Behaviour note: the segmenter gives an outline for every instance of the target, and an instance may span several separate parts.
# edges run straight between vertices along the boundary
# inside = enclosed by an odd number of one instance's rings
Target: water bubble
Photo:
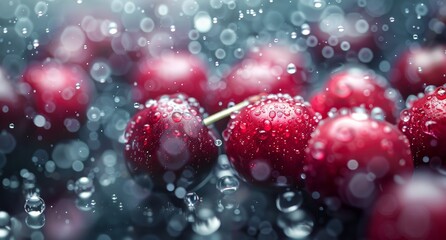
[[[219,48],[219,50],[218,48],[215,52],[215,55],[217,59],[224,59],[226,57],[226,53],[224,49]]]
[[[283,230],[284,234],[288,237],[295,239],[306,239],[310,235],[313,230],[314,222],[308,214],[301,210],[296,211],[292,212],[279,216],[277,223]]]
[[[188,46],[188,50],[193,54],[197,54],[201,52],[202,48],[202,47],[200,43],[201,42],[195,41],[191,41]]]
[[[296,73],[296,67],[293,63],[289,63],[287,66],[287,71],[289,74],[293,74]]]
[[[342,41],[340,45],[341,49],[344,51],[348,51],[350,48],[350,43],[346,41]]]
[[[239,186],[239,182],[237,178],[233,176],[225,176],[221,178],[218,181],[216,186],[219,191],[224,194],[231,194],[235,192],[238,188]]]
[[[372,62],[374,55],[371,49],[367,48],[361,48],[358,54],[358,58],[361,62],[366,63]]]
[[[87,117],[89,120],[94,122],[99,121],[102,115],[102,113],[100,109],[94,106],[92,106],[88,109],[87,113]]]
[[[199,3],[194,0],[184,0],[182,4],[182,10],[186,15],[191,16],[195,14],[199,8]]]
[[[369,29],[369,25],[366,20],[362,19],[358,20],[355,24],[355,28],[358,33],[362,33],[362,34],[367,32]]]
[[[300,26],[305,23],[306,18],[304,13],[300,11],[296,11],[292,13],[290,19],[292,24],[296,26]]]
[[[313,2],[313,6],[316,8],[320,8],[326,3],[322,0],[314,0]]]
[[[45,216],[46,215],[42,214],[35,217],[31,216],[27,216],[25,220],[26,225],[30,228],[33,229],[41,229],[45,224]]]
[[[211,18],[207,12],[201,11],[194,16],[194,28],[198,31],[204,33],[209,31],[212,27],[212,22]]]
[[[162,16],[164,16],[168,14],[169,10],[169,9],[166,5],[162,4],[158,7],[158,13]]]
[[[0,227],[0,239],[4,240],[8,240],[13,239],[12,237],[12,233],[10,227]]]
[[[393,23],[395,20],[395,18],[394,17],[390,17],[389,20],[389,21]]]
[[[311,31],[310,28],[311,27],[307,24],[302,24],[301,29],[301,34],[304,35],[309,35]]]
[[[108,78],[110,77],[111,71],[110,67],[109,66],[106,62],[100,61],[96,61],[92,66],[90,70],[90,73],[93,79],[101,83],[105,83]]]
[[[34,217],[36,217],[42,214],[45,209],[45,205],[44,200],[40,197],[36,195],[33,195],[27,199],[24,206],[25,211],[27,212],[29,216]]]
[[[384,120],[385,118],[385,114],[383,110],[379,107],[374,107],[371,111],[371,116],[373,119],[380,120]]]
[[[326,46],[322,49],[322,53],[323,57],[328,59],[333,57],[334,55],[334,49],[330,46]]]
[[[238,207],[239,205],[239,204],[236,198],[232,195],[226,195],[219,199],[218,204],[221,210],[226,209],[233,209]]]
[[[23,18],[28,18],[30,13],[30,9],[25,5],[21,4],[18,6],[17,7],[15,11],[15,15],[18,19]]]
[[[95,188],[93,182],[90,178],[86,177],[80,177],[75,183],[74,190],[76,194],[77,194],[79,198],[86,199],[91,197],[95,190]]]
[[[16,140],[14,136],[10,133],[7,131],[4,130],[0,132],[0,153],[6,153],[6,154],[11,152],[15,149],[16,145]]]
[[[412,38],[415,40],[419,39],[418,38],[418,34],[413,34]]]
[[[210,208],[204,207],[199,209],[196,211],[195,222],[192,224],[192,228],[194,232],[200,235],[205,236],[209,235],[215,232],[220,228],[221,222],[215,215],[215,214]]]
[[[155,23],[154,22],[151,18],[147,17],[146,17],[142,19],[141,18],[140,25],[139,24],[140,28],[143,32],[149,32],[153,31],[154,27],[155,27]]]
[[[301,192],[300,191],[296,192],[289,191],[279,195],[276,200],[276,208],[282,212],[287,213],[295,211],[302,205],[303,201],[303,196]]]
[[[10,216],[7,212],[3,211],[0,211],[0,228],[7,227],[9,227],[11,224],[11,220]]]
[[[24,37],[28,37],[32,34],[34,27],[33,23],[31,22],[29,18],[21,18],[16,22],[15,29],[16,32],[19,36]]]
[[[194,192],[188,192],[184,198],[184,201],[186,205],[190,208],[194,208],[200,201],[200,197]]]
[[[223,44],[228,46],[234,44],[236,42],[237,38],[237,36],[234,30],[227,28],[228,29],[224,29],[220,34],[220,40]]]
[[[47,12],[48,8],[48,4],[47,3],[43,1],[38,1],[40,2],[37,2],[34,8],[34,10],[35,14],[39,17],[43,16]]]
[[[423,16],[427,15],[428,11],[428,10],[427,6],[423,3],[418,3],[415,8],[415,11],[418,16]]]

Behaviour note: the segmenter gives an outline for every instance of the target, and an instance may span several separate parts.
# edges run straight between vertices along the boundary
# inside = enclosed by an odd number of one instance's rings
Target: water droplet
[[[231,194],[235,192],[237,190],[239,186],[239,182],[237,178],[233,176],[224,176],[218,180],[216,187],[221,193],[226,194]]]
[[[24,207],[25,211],[32,217],[36,217],[42,214],[45,209],[45,205],[44,200],[40,197],[36,195],[31,195],[26,201]]]
[[[203,208],[205,207],[198,209],[196,212],[195,218],[195,222],[192,224],[192,228],[194,232],[200,235],[205,236],[209,235],[215,232],[220,228],[221,222],[215,215],[215,213],[209,208]]]
[[[76,182],[74,188],[75,193],[81,198],[84,199],[90,198],[94,192],[95,190],[95,188],[93,182],[90,178],[84,177],[80,177]]]
[[[218,139],[216,139],[214,143],[216,146],[221,146],[222,144],[222,140]]]
[[[184,201],[186,205],[190,208],[194,208],[200,201],[200,197],[194,192],[188,192],[184,198]]]
[[[289,74],[293,74],[296,73],[296,67],[293,63],[289,63],[287,66],[287,71]]]
[[[301,192],[295,192],[289,191],[279,195],[276,200],[276,208],[282,212],[287,213],[295,211],[302,205],[303,201],[303,196]]]

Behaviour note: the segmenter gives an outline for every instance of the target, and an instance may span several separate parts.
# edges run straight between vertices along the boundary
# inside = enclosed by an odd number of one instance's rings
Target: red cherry
[[[297,52],[294,52],[286,47],[275,46],[270,48],[266,47],[254,50],[241,63],[237,64],[225,78],[225,80],[212,85],[211,88],[216,93],[210,96],[209,111],[213,113],[221,110],[227,107],[230,102],[240,102],[249,97],[263,92],[270,93],[286,93],[293,96],[301,93],[304,84],[307,78],[307,74],[304,68],[303,60]]]
[[[339,207],[341,203],[358,207],[366,207],[373,198],[374,192],[379,189],[384,182],[397,180],[410,174],[413,170],[413,162],[407,138],[393,125],[387,122],[373,119],[363,112],[358,111],[323,120],[313,134],[308,146],[305,171],[307,189],[316,197],[321,197],[329,204],[335,204],[331,207]]]
[[[323,117],[327,117],[328,112],[332,109],[349,108],[357,107],[361,106],[368,110],[371,110],[375,108],[380,108],[384,114],[386,120],[392,123],[396,123],[396,117],[399,112],[399,109],[397,103],[399,96],[395,89],[388,88],[387,82],[383,77],[376,74],[372,71],[357,67],[350,67],[331,74],[323,90],[316,93],[311,100],[311,104],[315,110],[321,113]]]
[[[0,126],[0,130],[6,130],[12,133],[21,133],[25,130],[27,121],[25,118],[25,101],[24,97],[18,94],[16,88],[9,79],[7,79],[2,69],[0,69]]]
[[[446,46],[438,46],[431,48],[412,48],[405,52],[397,61],[392,74],[391,81],[393,85],[399,89],[404,98],[412,94],[416,94],[423,91],[424,88],[428,85],[432,85],[439,86],[446,83]]]
[[[207,84],[206,69],[202,62],[199,59],[192,55],[182,53],[180,54],[170,54],[162,56],[158,58],[145,59],[139,63],[134,78],[136,83],[133,88],[132,93],[135,101],[142,103],[150,99],[153,99],[165,94],[184,93],[191,97],[196,98],[199,102],[203,102],[205,94],[207,90]]]
[[[240,176],[250,183],[260,184],[264,184],[272,186],[288,186],[302,183],[301,175],[303,168],[306,146],[311,134],[318,123],[320,116],[316,114],[308,103],[304,102],[301,97],[292,98],[288,95],[275,95],[271,94],[263,97],[258,101],[242,109],[229,123],[227,128],[223,133],[226,145],[226,152],[230,161]]]
[[[92,98],[93,86],[90,80],[81,68],[71,65],[64,65],[54,61],[49,61],[41,65],[35,64],[31,65],[25,72],[22,80],[27,87],[27,93],[33,102],[36,112],[36,116],[34,116],[34,124],[41,129],[48,130],[44,137],[59,138],[65,134],[62,133],[68,133],[77,132],[82,122],[84,121],[87,108]]]
[[[445,177],[426,172],[419,172],[407,183],[403,185],[392,185],[379,197],[371,213],[371,218],[368,227],[368,235],[369,239],[382,240],[398,240],[421,239],[442,240],[446,235],[446,205],[446,181]]]
[[[410,108],[403,110],[400,117],[399,127],[408,138],[410,142],[413,155],[414,155],[415,164],[429,163],[432,167],[446,166],[446,153],[444,150],[446,146],[446,86],[442,86],[435,89],[428,87],[428,91],[426,95],[412,102]]]
[[[134,115],[127,127],[125,136],[128,141],[125,147],[125,155],[130,172],[137,176],[142,175],[149,178],[156,189],[165,189],[172,190],[169,185],[186,188],[191,187],[204,180],[209,173],[218,155],[218,149],[215,143],[215,139],[210,129],[203,125],[201,116],[202,111],[199,105],[195,100],[180,94],[169,96],[165,95],[156,100],[148,101],[145,108]]]

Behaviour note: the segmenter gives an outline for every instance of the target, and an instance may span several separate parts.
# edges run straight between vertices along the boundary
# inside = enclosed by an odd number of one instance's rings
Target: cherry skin
[[[430,48],[415,48],[407,50],[397,61],[391,76],[391,81],[394,86],[399,89],[404,98],[412,94],[416,94],[423,91],[426,86],[431,85],[439,86],[446,83],[446,53],[445,55],[446,47],[444,46],[438,46]]]
[[[386,182],[401,179],[411,174],[413,170],[413,162],[408,140],[397,127],[387,122],[373,119],[364,112],[357,111],[349,113],[340,114],[332,118],[328,118],[322,121],[312,135],[307,151],[305,171],[307,188],[313,196],[319,197],[326,202],[329,207],[337,208],[344,204],[356,207],[365,207],[369,205],[375,192]]]
[[[402,132],[406,135],[410,142],[412,151],[416,165],[424,164],[428,164],[435,168],[446,166],[446,153],[444,150],[446,146],[446,86],[441,86],[435,89],[428,86],[426,95],[410,103],[410,107],[402,111],[398,125]]]
[[[182,94],[160,96],[159,100],[149,100],[144,108],[135,114],[128,124],[125,134],[127,141],[124,152],[129,170],[134,176],[148,178],[155,189],[166,190],[166,186],[170,183],[177,187],[190,188],[203,181],[208,175],[218,155],[218,148],[215,144],[216,140],[211,130],[202,123],[202,109],[195,99],[189,98]]]
[[[26,118],[25,112],[25,108],[26,104],[24,97],[18,93],[16,88],[14,84],[7,78],[3,70],[0,68],[0,115],[1,113],[0,122],[0,133],[2,130],[6,130],[9,132],[14,134],[18,134],[23,133],[26,128],[28,122]]]
[[[371,216],[368,225],[368,239],[385,240],[396,240],[423,239],[442,240],[446,234],[446,223],[444,220],[446,216],[446,181],[445,177],[424,171],[416,173],[408,183],[402,185],[394,184],[389,187],[377,200],[371,212]]]
[[[167,94],[184,93],[189,96],[195,98],[200,102],[204,102],[204,97],[207,91],[207,84],[206,67],[199,59],[192,55],[184,53],[176,54],[171,53],[157,58],[144,59],[139,63],[134,76],[135,84],[132,90],[132,94],[135,101],[142,103],[150,99],[154,99],[162,95]]]
[[[34,123],[39,128],[39,132],[45,137],[49,139],[59,139],[78,131],[85,118],[87,107],[92,99],[93,87],[91,81],[81,68],[73,65],[67,65],[61,64],[55,61],[50,61],[40,64],[31,64],[26,70],[21,81],[26,87],[28,96],[33,103],[35,110]]]
[[[221,81],[211,85],[210,88],[215,92],[210,97],[209,111],[213,113],[217,112],[227,107],[230,102],[240,102],[251,96],[264,92],[269,93],[286,93],[293,96],[300,94],[307,78],[307,73],[304,67],[304,63],[299,53],[295,52],[284,46],[277,46],[273,47],[266,47],[253,49],[243,61],[233,67],[229,74]]]
[[[331,109],[335,109],[359,107],[361,106],[370,111],[376,108],[380,108],[384,114],[386,120],[392,123],[396,123],[396,117],[400,110],[397,103],[399,99],[399,94],[393,89],[389,88],[384,78],[374,73],[373,71],[358,67],[351,67],[332,73],[322,90],[316,93],[310,101],[315,111],[320,112],[325,119]]]
[[[305,149],[311,134],[319,122],[320,115],[315,113],[311,106],[300,97],[293,98],[286,94],[270,95],[261,98],[260,100],[244,108],[231,120],[223,134],[225,142],[226,152],[231,163],[241,178],[250,183],[267,186],[283,186],[302,185],[301,172],[302,174],[305,155]]]

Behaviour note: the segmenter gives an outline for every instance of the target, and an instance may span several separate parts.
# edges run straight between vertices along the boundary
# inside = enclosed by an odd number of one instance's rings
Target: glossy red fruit
[[[305,170],[307,188],[314,198],[322,198],[331,207],[339,207],[341,203],[357,207],[364,207],[369,205],[376,191],[380,189],[383,183],[391,181],[399,181],[411,174],[413,170],[413,162],[408,140],[395,126],[385,121],[381,121],[370,118],[367,114],[358,111],[341,115],[323,120],[313,134],[308,146]]]
[[[183,53],[177,54],[172,53],[156,58],[144,59],[139,63],[134,76],[135,85],[132,90],[133,97],[135,101],[142,103],[150,99],[154,99],[162,95],[167,94],[184,93],[189,96],[195,98],[200,102],[204,102],[204,98],[207,90],[207,84],[206,67],[199,59],[192,55]]]
[[[428,163],[433,167],[446,166],[446,90],[446,86],[442,86],[435,89],[428,86],[426,95],[412,102],[410,108],[406,109],[401,112],[400,120],[398,125],[401,130],[408,138],[411,145],[412,152],[414,156],[415,164],[419,165]]]
[[[303,171],[305,152],[309,138],[319,121],[320,116],[314,112],[310,105],[300,97],[291,98],[289,95],[275,95],[271,94],[263,97],[258,101],[242,109],[229,123],[227,128],[223,134],[225,142],[226,152],[231,163],[240,176],[248,182],[260,185],[273,186],[285,186],[298,185],[302,184],[301,174]]]
[[[149,100],[144,109],[135,114],[128,125],[125,134],[127,141],[124,154],[127,160],[128,168],[133,175],[138,176],[148,177],[155,188],[173,191],[174,187],[190,188],[204,180],[208,175],[218,155],[218,148],[215,143],[216,140],[211,130],[202,124],[202,110],[196,101],[181,94],[169,96],[165,95],[156,100]]]
[[[35,110],[35,115],[33,118],[34,124],[42,131],[38,131],[48,138],[60,138],[70,133],[77,132],[85,118],[87,107],[92,99],[93,87],[91,81],[81,68],[73,65],[67,65],[61,64],[55,61],[50,61],[40,64],[33,64],[28,67],[23,76],[22,82],[26,85],[27,94],[33,103]]]
[[[27,122],[25,112],[25,106],[26,106],[24,97],[18,94],[17,90],[10,80],[6,76],[3,70],[0,69],[0,127],[0,131],[5,130],[12,133],[20,133],[24,131],[26,127]]]
[[[223,81],[218,82],[210,87],[215,93],[210,96],[209,107],[209,111],[213,113],[217,112],[227,107],[230,102],[238,103],[249,97],[263,92],[270,93],[286,93],[293,96],[300,94],[307,78],[307,73],[304,67],[304,62],[300,54],[284,46],[276,46],[274,47],[265,47],[252,50],[244,60],[233,68]]]
[[[407,184],[390,186],[378,199],[373,208],[368,226],[368,239],[383,240],[412,240],[419,239],[442,240],[446,235],[446,205],[446,177],[427,172],[417,172]]]
[[[422,91],[426,86],[431,85],[439,86],[446,83],[446,46],[435,46],[437,47],[425,48],[412,48],[403,53],[394,66],[391,79],[392,84],[399,89],[404,98],[412,94],[417,94]]]
[[[386,120],[392,123],[395,123],[400,110],[397,103],[400,99],[396,90],[389,87],[385,79],[381,76],[374,73],[373,71],[358,67],[349,67],[333,73],[332,73],[322,90],[316,93],[311,100],[311,104],[315,111],[320,112],[325,119],[332,109],[351,108],[361,106],[370,111],[383,113]]]

